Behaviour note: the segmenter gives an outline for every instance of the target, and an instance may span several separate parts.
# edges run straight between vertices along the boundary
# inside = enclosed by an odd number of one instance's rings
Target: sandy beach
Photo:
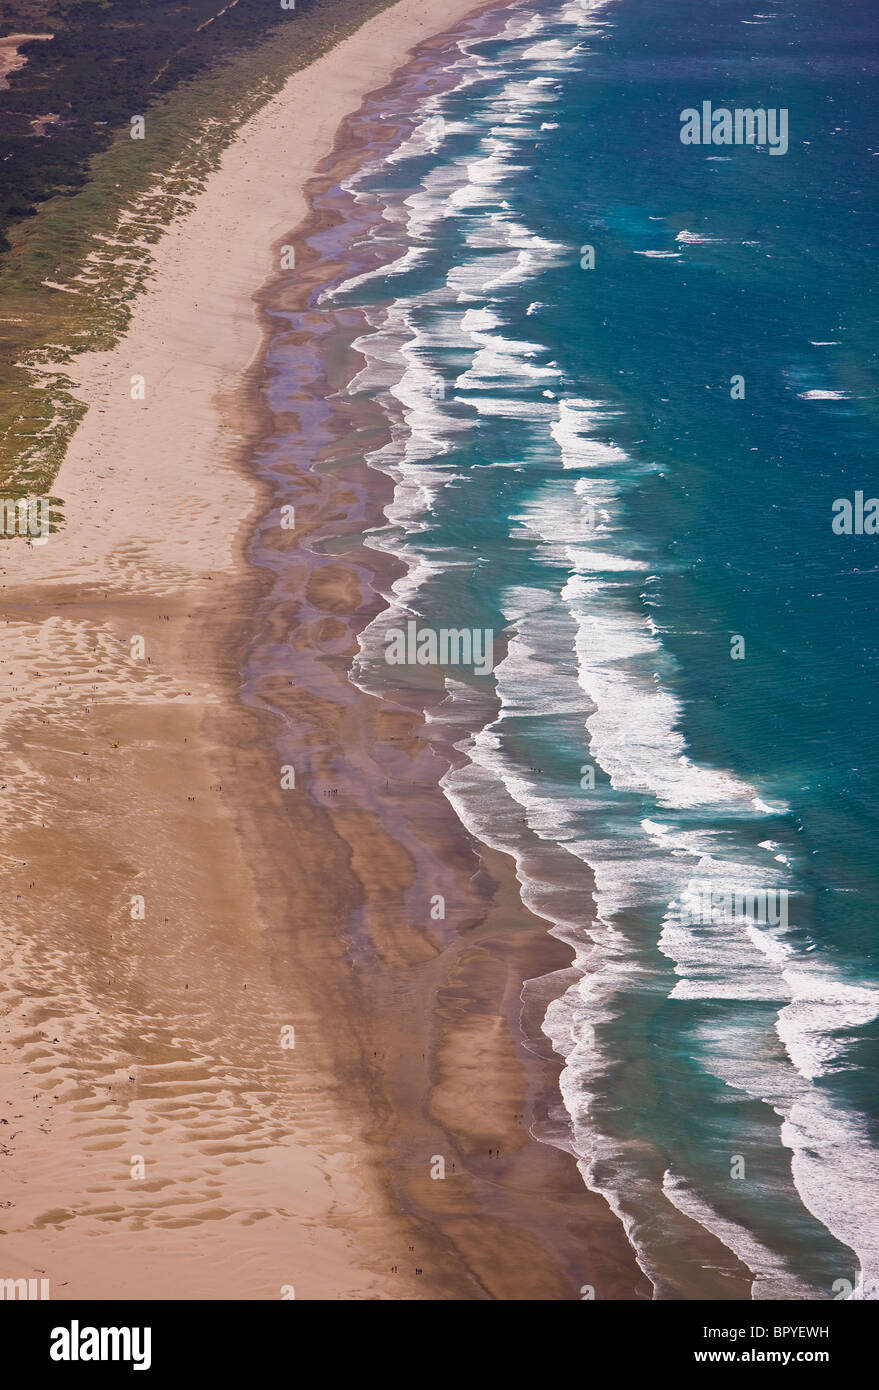
[[[249,556],[254,530],[273,505],[269,489],[248,466],[249,452],[270,424],[259,394],[267,321],[260,289],[279,274],[281,249],[310,212],[306,185],[335,146],[341,121],[393,75],[416,45],[475,10],[472,1],[401,0],[300,73],[241,131],[190,213],[167,230],[126,338],[113,351],[77,358],[71,373],[87,410],[53,489],[64,501],[65,527],[42,544],[7,544],[2,556],[2,849],[8,887],[0,935],[0,1228],[4,1277],[49,1277],[53,1298],[566,1299],[593,1285],[601,1298],[645,1297],[645,1284],[616,1218],[584,1186],[571,1156],[531,1138],[558,1074],[554,1059],[522,1048],[518,1022],[522,981],[568,965],[570,956],[521,905],[511,864],[500,855],[478,854],[436,786],[444,766],[431,751],[417,711],[388,710],[346,680],[357,633],[382,602],[367,581],[380,556],[340,545],[331,564],[315,545],[378,521],[390,487],[362,468],[309,475],[293,532],[274,526],[271,543],[288,564],[283,598]],[[297,683],[248,668],[256,613],[266,641],[288,644],[297,661]],[[441,933],[412,916],[412,889],[425,872],[457,906]],[[281,715],[287,722],[293,788],[276,747]],[[435,1155],[447,1165],[445,1182],[430,1178]]]
[[[18,33],[0,39],[0,89],[9,85],[7,80],[10,73],[15,71],[27,62],[27,57],[18,51],[21,46],[30,41],[47,40],[51,38],[52,34],[34,34]]]

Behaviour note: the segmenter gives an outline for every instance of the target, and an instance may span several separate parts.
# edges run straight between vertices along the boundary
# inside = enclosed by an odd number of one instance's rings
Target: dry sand
[[[25,66],[27,62],[27,56],[20,53],[19,48],[29,41],[50,39],[55,36],[51,33],[35,34],[22,34],[8,35],[0,39],[0,90],[9,86],[8,78],[9,74]]]
[[[440,793],[428,798],[415,716],[387,714],[345,682],[341,657],[325,692],[278,690],[277,701],[297,714],[314,795],[282,791],[270,719],[240,693],[249,622],[267,587],[246,561],[247,526],[267,497],[240,464],[259,424],[253,401],[261,338],[255,291],[277,269],[279,245],[306,213],[303,185],[364,93],[382,86],[415,43],[473,10],[472,0],[447,0],[441,16],[424,0],[402,0],[300,74],[240,133],[190,214],[172,226],[157,249],[155,275],[117,349],[77,359],[78,392],[89,407],[53,489],[65,502],[66,528],[41,545],[3,548],[0,819],[6,888],[0,943],[0,1277],[49,1277],[53,1297],[234,1298],[450,1298],[578,1298],[581,1283],[600,1284],[602,1296],[632,1297],[639,1275],[616,1221],[585,1189],[570,1158],[529,1138],[526,1122],[553,1067],[524,1057],[514,1035],[521,979],[567,962],[520,906],[508,864],[485,861],[467,929],[440,943],[408,918],[402,904],[422,844],[465,883],[479,866]],[[297,626],[297,599],[274,616],[279,638],[308,649],[355,633],[364,618],[357,570],[314,573],[302,551],[308,530],[336,526],[345,488],[321,479],[307,529],[295,533],[302,592],[319,621]],[[406,764],[401,780],[419,798],[418,839],[352,796],[321,806],[343,745],[369,766],[377,745],[393,744]],[[439,1152],[455,1165],[455,1181],[431,1181],[430,1157]],[[363,952],[341,928],[356,906]],[[144,378],[145,399],[131,399],[132,376]]]

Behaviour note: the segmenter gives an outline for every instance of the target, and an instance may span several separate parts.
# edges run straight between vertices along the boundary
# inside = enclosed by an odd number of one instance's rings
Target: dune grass
[[[152,250],[170,223],[191,205],[237,130],[279,90],[290,73],[305,66],[393,0],[316,0],[308,11],[279,11],[279,25],[264,41],[219,63],[211,72],[192,79],[148,107],[146,139],[131,139],[129,127],[119,131],[111,146],[93,159],[88,182],[72,196],[57,196],[42,204],[35,216],[15,226],[10,234],[11,248],[0,261],[0,497],[49,496],[70,439],[85,409],[72,394],[65,367],[79,351],[109,349],[124,333],[135,300],[152,274]],[[63,524],[63,499],[53,498],[53,524]]]

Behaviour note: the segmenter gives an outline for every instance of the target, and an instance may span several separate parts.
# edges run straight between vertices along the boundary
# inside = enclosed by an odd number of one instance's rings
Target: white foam
[[[664,1194],[679,1210],[699,1223],[702,1227],[715,1233],[755,1276],[751,1294],[752,1298],[762,1300],[770,1299],[785,1300],[809,1297],[811,1290],[795,1276],[786,1260],[754,1237],[753,1233],[739,1223],[721,1215],[681,1177],[674,1175],[669,1168],[663,1176],[662,1189]]]
[[[787,969],[784,973],[784,979],[791,993],[791,1003],[780,1011],[775,1027],[788,1053],[801,1075],[811,1080],[841,1069],[836,1063],[841,1051],[839,1031],[865,1027],[879,1015],[879,990],[858,987],[842,983],[816,971],[809,973]]]
[[[638,600],[650,565],[624,532],[621,501],[654,466],[631,456],[612,434],[623,421],[605,402],[531,400],[548,377],[557,390],[561,372],[539,343],[517,339],[502,301],[512,288],[571,255],[569,249],[531,232],[509,211],[524,146],[541,126],[542,107],[557,102],[553,76],[510,79],[478,109],[486,127],[476,154],[445,159],[386,217],[407,240],[399,260],[344,287],[349,292],[428,264],[437,230],[454,218],[466,253],[436,291],[401,299],[375,317],[374,330],[357,341],[367,361],[351,388],[383,392],[392,439],[368,458],[396,481],[387,526],[371,534],[368,543],[404,557],[409,568],[386,595],[389,606],[363,633],[352,677],[367,686],[387,628],[418,609],[435,576],[451,566],[472,567],[474,557],[419,548],[418,538],[448,481],[467,481],[445,461],[463,431],[485,417],[514,420],[546,436],[528,451],[560,469],[515,516],[517,544],[530,539],[547,582],[505,589],[501,605],[510,628],[507,653],[495,670],[497,714],[456,745],[469,760],[443,778],[443,789],[465,825],[479,838],[514,855],[523,898],[575,950],[578,975],[547,1011],[543,1029],[565,1060],[560,1086],[571,1124],[571,1142],[587,1184],[604,1193],[625,1224],[646,1273],[661,1285],[650,1227],[658,1193],[639,1167],[639,1145],[600,1135],[589,1107],[609,1075],[596,1035],[637,988],[656,990],[658,967],[635,948],[623,923],[658,904],[662,970],[677,977],[670,996],[684,1008],[697,999],[763,1002],[779,1021],[743,1038],[747,1064],[729,1052],[730,1031],[703,1029],[704,1066],[728,1085],[770,1099],[785,1119],[780,1140],[794,1149],[794,1173],[805,1202],[829,1228],[848,1231],[869,1218],[848,1221],[835,1210],[841,1195],[856,1208],[861,1188],[849,1182],[825,1199],[812,1192],[845,1151],[825,1142],[838,1114],[824,1126],[808,1106],[810,1079],[832,1074],[840,1065],[834,1028],[860,1028],[874,1000],[808,971],[785,933],[745,919],[721,920],[706,930],[690,921],[686,897],[700,877],[742,886],[786,883],[782,840],[764,841],[775,857],[752,862],[729,826],[786,810],[731,773],[693,762],[681,731],[684,712],[667,678],[673,669],[657,624]],[[509,736],[517,720],[549,714],[583,729],[583,753],[609,781],[591,792],[586,816],[583,792],[512,759]],[[748,1233],[668,1175],[669,1221],[688,1215],[710,1228],[754,1270],[756,1297],[783,1286],[787,1273],[773,1252],[747,1242]],[[433,98],[400,159],[442,148],[467,126],[429,126],[443,104]],[[452,704],[441,715],[468,729],[477,698],[464,683],[446,682]],[[573,62],[577,47],[555,39],[533,44],[530,60],[551,66]],[[461,80],[472,84],[503,73],[502,62],[472,58]],[[626,798],[662,808],[627,825],[619,810]],[[544,18],[511,17],[509,35],[541,35]],[[440,359],[448,390],[445,400],[431,395]],[[568,5],[566,22],[586,23],[587,9]],[[541,880],[534,843],[550,857],[546,880]],[[713,239],[685,231],[676,238],[683,245]],[[587,865],[595,877],[595,916],[589,898]],[[558,896],[569,874],[578,894]],[[678,259],[681,253],[656,251],[644,255]],[[502,458],[486,467],[519,468]]]

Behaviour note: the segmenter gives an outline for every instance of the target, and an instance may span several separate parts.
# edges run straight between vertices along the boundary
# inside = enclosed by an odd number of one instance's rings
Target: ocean
[[[659,1298],[741,1296],[811,1300],[876,1297],[879,1286],[879,1221],[875,1200],[879,875],[879,761],[871,728],[879,665],[871,631],[879,549],[869,521],[877,399],[876,308],[879,16],[865,0],[788,7],[729,0],[528,0],[471,20],[389,91],[371,97],[357,119],[372,130],[371,156],[331,190],[338,216],[309,245],[328,271],[306,314],[311,332],[347,334],[358,368],[332,401],[309,406],[314,437],[327,428],[330,407],[370,411],[383,425],[362,433],[367,463],[393,481],[394,497],[364,543],[399,561],[349,677],[380,698],[424,674],[386,661],[389,633],[407,629],[493,633],[494,669],[449,662],[429,718],[460,754],[441,787],[468,832],[515,858],[523,902],[573,951],[573,970],[525,983],[523,1000],[564,1064],[541,1138],[573,1151],[585,1184],[608,1198]],[[682,112],[712,110],[785,112],[786,142],[683,143]],[[305,372],[296,315],[277,310],[278,333],[267,358],[276,408]]]

